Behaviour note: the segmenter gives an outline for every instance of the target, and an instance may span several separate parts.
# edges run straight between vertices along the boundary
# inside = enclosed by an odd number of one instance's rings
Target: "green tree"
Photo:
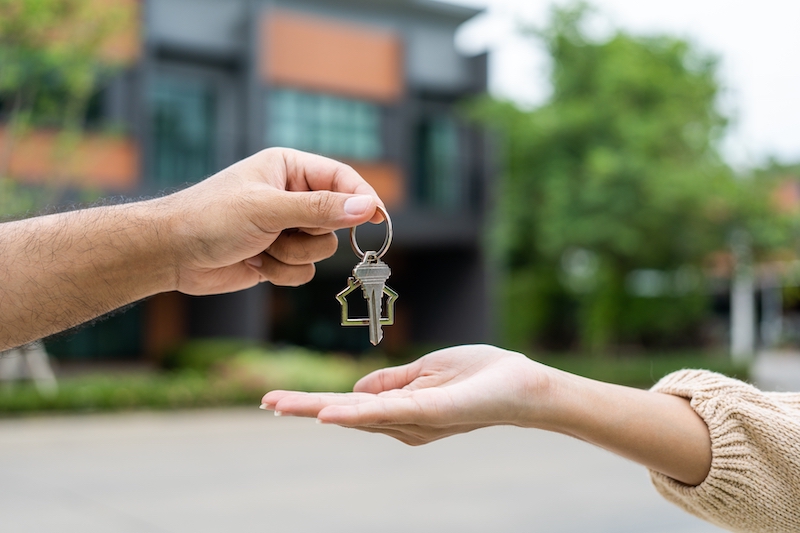
[[[11,157],[16,142],[34,126],[41,125],[58,128],[62,135],[54,154],[41,154],[57,162],[63,161],[81,138],[88,105],[100,78],[116,68],[113,59],[104,56],[104,49],[113,35],[133,23],[133,12],[127,3],[111,2],[96,0],[0,0],[0,106],[5,124],[5,134],[0,145],[0,178],[7,179]],[[15,188],[7,184],[3,188],[8,195]],[[62,176],[53,176],[55,183]]]
[[[527,112],[509,103],[489,101],[477,105],[476,116],[502,133],[506,165],[492,240],[505,272],[504,321],[508,343],[521,345],[554,340],[579,344],[585,349],[597,352],[617,343],[668,342],[690,334],[707,307],[699,272],[710,251],[725,249],[731,228],[765,218],[767,198],[763,190],[737,180],[716,149],[727,122],[715,105],[719,89],[715,58],[702,54],[685,41],[667,36],[639,37],[619,31],[603,41],[592,40],[583,28],[588,8],[583,4],[554,11],[548,28],[530,33],[545,46],[552,60],[552,95],[543,106]],[[637,283],[653,293],[646,298],[631,290]],[[741,211],[743,202],[751,205],[750,211]]]

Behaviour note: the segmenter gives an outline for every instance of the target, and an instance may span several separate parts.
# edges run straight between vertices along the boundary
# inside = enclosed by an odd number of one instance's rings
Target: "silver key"
[[[375,252],[365,252],[364,258],[353,270],[353,275],[361,286],[364,298],[367,300],[367,304],[369,321],[370,341],[373,345],[377,345],[383,338],[383,334],[381,325],[383,297],[386,282],[391,275],[391,271],[387,264],[380,260]]]
[[[377,252],[373,251],[363,252],[356,241],[356,226],[350,229],[350,240],[353,250],[360,261],[353,270],[353,276],[348,278],[348,285],[336,295],[336,299],[341,305],[341,326],[369,326],[371,343],[376,346],[383,338],[382,326],[394,324],[394,305],[399,295],[385,284],[391,273],[390,269],[381,259],[388,249],[393,237],[391,220],[385,209],[380,204],[377,208],[383,216],[386,224],[386,237],[382,246]],[[364,297],[367,301],[368,313],[368,318],[350,318],[347,296],[361,287]],[[383,295],[387,295],[386,308],[386,317],[382,317]]]

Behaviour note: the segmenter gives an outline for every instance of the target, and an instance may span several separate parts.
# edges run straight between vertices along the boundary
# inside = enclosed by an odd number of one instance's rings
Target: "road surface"
[[[254,407],[247,409],[70,416],[0,420],[0,529],[4,532],[115,533],[296,532],[397,532],[712,533],[721,531],[682,512],[656,495],[643,468],[583,443],[560,435],[508,427],[482,430],[413,449],[387,437],[316,424],[312,420],[275,417]]]

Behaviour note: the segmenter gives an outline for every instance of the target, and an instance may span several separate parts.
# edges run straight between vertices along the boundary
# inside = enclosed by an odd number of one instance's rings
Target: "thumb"
[[[285,191],[278,191],[277,195],[271,199],[269,211],[276,223],[276,227],[289,228],[295,227],[337,229],[355,226],[369,221],[375,213],[378,203],[378,199],[370,195],[357,195],[327,191],[311,191],[307,192]]]
[[[415,380],[419,375],[420,365],[416,362],[404,365],[377,370],[360,379],[354,386],[354,392],[362,392],[376,394],[405,387]]]

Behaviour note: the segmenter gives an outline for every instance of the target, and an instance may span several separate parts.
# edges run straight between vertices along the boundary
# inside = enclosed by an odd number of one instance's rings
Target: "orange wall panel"
[[[61,185],[65,184],[80,187],[95,187],[103,189],[120,191],[131,190],[136,186],[140,172],[139,165],[139,149],[134,140],[128,138],[97,135],[85,135],[72,146],[59,146],[61,141],[57,132],[46,130],[37,130],[12,141],[8,171],[11,176],[27,183],[40,184],[56,182]],[[6,131],[0,127],[0,149],[5,150],[7,140]]]
[[[398,36],[388,31],[341,23],[283,11],[269,11],[261,22],[260,71],[263,80],[269,84],[283,85],[379,101],[394,101],[402,96],[404,84],[402,43]]]
[[[347,161],[376,191],[385,204],[388,209],[401,207],[405,201],[405,182],[402,170],[393,164],[387,163],[371,163]]]

